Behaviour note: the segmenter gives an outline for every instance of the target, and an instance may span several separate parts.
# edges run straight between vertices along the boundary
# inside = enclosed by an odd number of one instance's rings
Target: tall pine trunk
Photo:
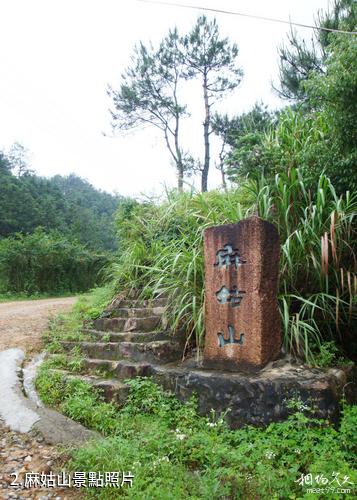
[[[179,115],[176,115],[176,121],[174,137],[176,156],[177,160],[176,165],[177,165],[178,183],[178,188],[179,192],[183,192],[183,183],[184,171],[184,167],[182,159],[182,154],[181,150],[179,146]]]
[[[208,188],[208,175],[210,164],[210,148],[209,137],[210,115],[210,108],[208,98],[207,79],[207,75],[208,74],[204,73],[203,84],[204,99],[205,113],[205,119],[203,124],[204,130],[204,162],[202,170],[201,185],[201,191],[206,192]]]

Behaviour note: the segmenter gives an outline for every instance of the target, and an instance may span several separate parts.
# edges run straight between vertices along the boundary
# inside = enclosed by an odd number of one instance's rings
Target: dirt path
[[[42,344],[41,336],[48,326],[49,317],[58,313],[69,310],[76,300],[75,296],[74,297],[60,298],[38,300],[20,301],[0,303],[0,351],[12,347],[18,347],[24,350],[26,353],[41,350]]]

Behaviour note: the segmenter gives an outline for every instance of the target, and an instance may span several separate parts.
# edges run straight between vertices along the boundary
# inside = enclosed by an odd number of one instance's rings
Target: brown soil
[[[41,474],[46,474],[46,479],[51,472],[53,474],[57,485],[57,475],[61,473],[65,469],[64,458],[57,449],[44,443],[42,438],[34,438],[26,434],[10,431],[0,420],[0,500],[11,499],[55,499],[59,500],[80,499],[84,497],[78,489],[60,488],[29,487],[25,487],[26,479],[26,474],[34,473]],[[10,485],[14,480],[18,486]],[[17,474],[16,478],[13,474]]]
[[[72,304],[76,301],[76,297],[69,297],[67,298],[61,298],[37,300],[20,301],[0,303],[0,351],[8,348],[15,347],[21,348],[27,353],[40,351],[43,346],[41,337],[43,332],[47,329],[49,317],[61,312],[69,310]]]

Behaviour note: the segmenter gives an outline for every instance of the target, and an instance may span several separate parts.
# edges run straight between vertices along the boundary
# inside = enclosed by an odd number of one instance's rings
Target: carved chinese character
[[[219,347],[223,347],[228,344],[238,344],[242,345],[244,340],[244,334],[242,333],[241,332],[239,340],[235,339],[234,336],[234,328],[232,325],[228,325],[228,338],[226,339],[224,338],[223,333],[220,332],[217,334],[218,336]]]
[[[230,303],[231,307],[238,307],[240,304],[243,298],[243,294],[247,293],[246,292],[242,290],[238,290],[238,289],[235,285],[230,291],[226,286],[222,286],[222,287],[216,294],[217,299],[220,304]]]
[[[216,255],[216,260],[214,266],[222,267],[226,266],[226,270],[229,266],[234,264],[236,270],[242,264],[247,262],[241,258],[238,249],[233,249],[233,246],[229,244],[225,244],[223,248],[218,251]]]

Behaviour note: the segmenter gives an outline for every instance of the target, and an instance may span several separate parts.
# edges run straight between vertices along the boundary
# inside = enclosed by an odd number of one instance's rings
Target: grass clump
[[[40,372],[37,382],[38,389],[45,401],[59,408],[67,415],[104,434],[106,438],[92,443],[73,451],[69,466],[71,470],[106,472],[111,471],[131,471],[134,475],[133,488],[94,488],[86,491],[88,497],[105,499],[126,497],[131,498],[174,499],[193,498],[197,499],[284,498],[305,498],[306,486],[301,486],[298,481],[301,475],[311,474],[315,478],[322,474],[331,480],[335,472],[355,483],[357,478],[353,469],[356,441],[353,431],[356,421],[356,407],[345,407],[339,430],[320,420],[313,419],[310,415],[310,409],[297,400],[290,403],[291,413],[286,422],[270,424],[265,430],[248,426],[233,431],[227,427],[224,416],[213,413],[208,417],[198,416],[195,398],[184,404],[148,379],[140,378],[128,381],[130,392],[127,404],[122,408],[103,402],[99,394],[85,383],[78,381],[65,382],[61,376],[49,374],[44,366]],[[329,498],[339,498],[332,494]]]
[[[69,312],[58,315],[50,320],[50,328],[44,335],[44,340],[48,351],[52,353],[62,353],[62,349],[60,343],[62,341],[73,341],[88,340],[89,334],[82,332],[83,326],[92,319],[98,317],[104,308],[108,305],[112,298],[114,292],[112,286],[109,284],[103,287],[94,289],[88,293],[80,296]],[[79,353],[75,351],[71,354],[78,359]]]
[[[327,360],[325,342],[333,342],[338,351],[337,357],[355,354],[356,346],[351,332],[357,327],[357,280],[356,276],[357,218],[357,196],[348,192],[338,197],[327,176],[321,175],[315,189],[310,188],[297,169],[291,169],[287,174],[281,173],[272,180],[264,177],[248,180],[237,190],[196,194],[188,193],[169,193],[166,201],[159,204],[130,202],[122,205],[117,215],[118,236],[121,243],[121,254],[111,270],[112,281],[118,291],[126,290],[130,294],[140,291],[142,297],[148,298],[157,295],[167,296],[169,304],[169,325],[172,330],[184,328],[188,341],[192,338],[199,351],[204,344],[204,283],[203,260],[203,231],[210,226],[236,222],[252,214],[257,214],[277,225],[281,242],[281,267],[279,300],[284,336],[285,349],[312,364]],[[332,363],[336,356],[331,356]]]

